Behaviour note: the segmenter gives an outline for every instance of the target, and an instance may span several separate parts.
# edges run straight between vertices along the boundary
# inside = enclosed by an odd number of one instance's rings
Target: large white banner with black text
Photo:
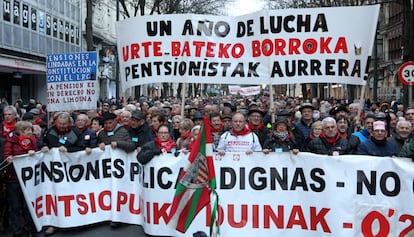
[[[414,164],[410,159],[400,158],[358,156],[343,156],[331,157],[305,153],[295,156],[288,153],[274,153],[267,155],[256,153],[249,155],[241,153],[229,153],[223,156],[214,155],[220,208],[221,236],[261,236],[412,236],[414,232],[414,207],[412,203],[414,194]],[[108,147],[105,152],[95,148],[89,157],[84,152],[62,153],[55,149],[45,153],[41,153],[16,159],[14,163],[17,172],[37,228],[50,225],[65,228],[112,220],[121,222],[142,225],[146,233],[152,235],[175,236],[187,236],[199,230],[208,232],[211,208],[205,208],[197,217],[186,235],[178,233],[173,229],[166,225],[167,216],[175,191],[174,187],[187,158],[183,155],[176,157],[171,154],[164,154],[156,157],[143,168],[137,162],[135,153],[127,154],[118,149],[114,151]]]

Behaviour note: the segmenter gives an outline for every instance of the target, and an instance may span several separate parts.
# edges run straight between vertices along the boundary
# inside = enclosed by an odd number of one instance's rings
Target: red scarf
[[[176,148],[176,145],[172,139],[173,138],[170,138],[166,141],[161,141],[157,136],[155,139],[155,145],[163,152],[171,152],[171,149]]]
[[[37,118],[33,121],[34,122],[32,123],[37,125],[41,123],[42,122],[44,121],[42,119],[38,117],[39,118]]]
[[[224,126],[224,124],[220,124],[220,127],[217,129],[216,129],[212,126],[210,124],[210,129],[211,133],[218,133],[222,131]]]
[[[255,132],[263,129],[264,128],[264,124],[262,121],[259,125],[255,125],[250,122],[249,121],[248,126],[250,129],[250,130]]]
[[[32,149],[33,136],[17,136],[18,142],[18,143],[20,146],[21,147],[27,152]]]
[[[3,137],[7,137],[9,134],[10,133],[15,130],[14,129],[14,128],[17,121],[13,121],[12,123],[6,123],[4,120],[3,125]]]
[[[187,134],[183,136],[184,135],[180,135],[180,139],[181,141],[185,140],[189,140],[190,139],[192,135],[191,132],[188,132]]]
[[[232,128],[231,127],[231,132],[234,136],[238,137],[236,136],[241,136],[246,135],[250,133],[251,133],[251,132],[250,128],[246,125],[242,130],[238,132],[236,131]]]
[[[332,145],[336,144],[336,143],[341,137],[339,133],[337,133],[335,137],[331,138],[326,137],[326,135],[322,132],[320,135],[320,137],[325,139],[326,140],[328,144]]]
[[[309,136],[309,139],[312,140],[316,137],[311,133]]]

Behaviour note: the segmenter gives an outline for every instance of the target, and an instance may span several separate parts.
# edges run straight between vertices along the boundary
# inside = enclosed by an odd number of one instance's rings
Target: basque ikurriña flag
[[[185,233],[196,216],[204,207],[211,204],[212,196],[215,195],[215,200],[211,219],[210,236],[214,236],[218,234],[217,219],[218,196],[215,191],[216,187],[216,183],[213,159],[212,139],[210,129],[210,123],[208,118],[204,116],[204,122],[194,143],[192,144],[190,153],[188,159],[189,162],[180,175],[179,181],[169,215],[168,224],[172,226],[177,230],[183,233]]]

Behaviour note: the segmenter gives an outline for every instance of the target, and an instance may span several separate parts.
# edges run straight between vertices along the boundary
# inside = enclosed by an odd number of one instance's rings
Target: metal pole
[[[374,61],[373,62],[373,81],[374,79],[373,86],[373,102],[377,102],[377,98],[378,80],[378,72],[377,68],[378,66],[378,62],[377,41],[378,41],[377,36],[377,31],[375,34],[374,42],[373,57]]]

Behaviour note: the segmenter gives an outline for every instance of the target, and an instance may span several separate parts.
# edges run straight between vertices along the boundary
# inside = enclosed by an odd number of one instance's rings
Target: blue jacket
[[[384,156],[397,156],[399,152],[395,143],[394,142],[385,140],[384,142],[378,142],[371,138],[360,144],[358,146],[357,150],[355,154],[360,155]]]

